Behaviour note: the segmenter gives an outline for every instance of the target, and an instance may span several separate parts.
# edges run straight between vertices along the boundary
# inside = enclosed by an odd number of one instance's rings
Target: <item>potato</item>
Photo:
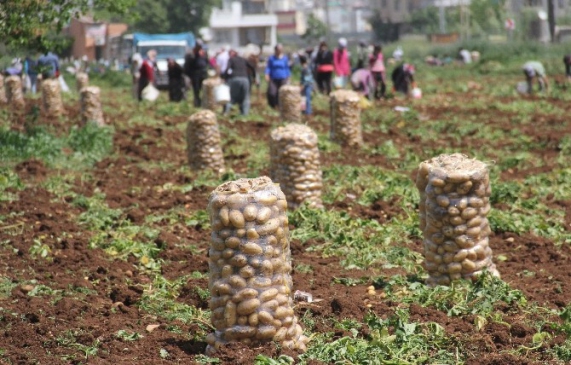
[[[237,308],[235,303],[229,300],[226,304],[224,312],[224,319],[227,327],[230,327],[235,325],[237,321],[236,313],[236,308]]]
[[[236,228],[244,228],[245,226],[245,220],[243,215],[239,210],[235,209],[230,211],[228,215],[229,217],[229,222]]]
[[[246,242],[240,244],[239,248],[242,253],[249,255],[259,255],[263,253],[263,248],[259,245],[254,242]]]
[[[227,207],[222,207],[219,212],[219,218],[223,225],[225,226],[229,226],[230,222],[229,215],[229,211]]]
[[[250,205],[245,206],[243,212],[244,219],[247,221],[254,221],[256,218],[258,213],[258,209],[256,205],[252,204],[248,204]]]
[[[248,259],[245,255],[241,254],[238,254],[233,257],[230,260],[231,265],[238,268],[241,267],[242,267],[248,264]]]
[[[252,288],[244,288],[236,293],[232,298],[231,300],[236,303],[255,298],[258,296],[258,291]]]
[[[234,249],[238,248],[241,242],[241,241],[239,238],[235,237],[228,237],[224,242],[226,247],[229,248]]]
[[[261,224],[265,223],[271,216],[271,209],[267,207],[262,207],[258,212],[256,219],[257,222]]]
[[[254,299],[249,299],[241,302],[237,305],[236,310],[236,312],[240,315],[248,315],[252,313],[260,307],[260,300],[256,298],[252,298]]]
[[[260,326],[257,331],[256,338],[256,339],[261,340],[271,340],[276,334],[276,328],[270,325],[266,325],[264,326]]]

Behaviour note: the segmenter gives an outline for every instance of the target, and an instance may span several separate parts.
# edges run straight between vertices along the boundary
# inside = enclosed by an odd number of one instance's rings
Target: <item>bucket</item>
[[[230,88],[228,85],[224,84],[220,84],[214,88],[214,94],[215,102],[218,104],[224,104],[229,103],[231,99],[230,96]]]
[[[333,80],[333,84],[335,89],[341,89],[345,87],[344,82],[344,78],[340,76],[336,76]]]
[[[421,99],[422,97],[422,92],[420,88],[413,88],[411,92],[411,96],[415,99]]]
[[[524,81],[520,82],[519,82],[516,87],[517,92],[522,93],[520,94],[525,94],[529,92],[528,87],[528,83]]]

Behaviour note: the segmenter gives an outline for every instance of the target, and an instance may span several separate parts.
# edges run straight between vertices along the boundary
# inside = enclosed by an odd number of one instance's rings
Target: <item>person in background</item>
[[[547,90],[548,86],[548,82],[544,66],[540,62],[536,61],[528,61],[523,65],[522,69],[526,78],[528,86],[527,90],[529,94],[533,94],[533,80],[537,79],[541,91]]]
[[[229,53],[229,47],[223,47],[221,48],[220,52],[216,57],[216,61],[217,69],[220,75],[224,75],[226,71],[230,56]]]
[[[59,59],[56,55],[51,52],[47,52],[39,58],[37,64],[38,68],[41,72],[43,79],[54,78],[59,77],[60,69]]]
[[[37,91],[37,82],[38,78],[37,65],[37,61],[32,58],[31,56],[27,56],[25,59],[24,64],[24,71],[26,74],[29,80],[29,88],[27,91],[33,93],[31,94],[35,94]]]
[[[569,54],[564,56],[563,60],[565,67],[565,72],[567,80],[571,81],[571,54]]]
[[[267,95],[268,103],[271,108],[277,108],[279,101],[278,96],[279,90],[282,86],[288,83],[291,75],[288,58],[283,53],[283,46],[279,44],[274,47],[274,54],[268,58],[265,71],[265,79],[268,83]]]
[[[386,90],[386,70],[384,62],[384,58],[381,45],[375,45],[372,53],[369,58],[369,67],[373,76],[375,82],[374,95],[375,99],[379,99],[385,96]]]
[[[183,74],[184,76],[183,68],[172,58],[168,58],[167,61],[168,68],[169,92],[169,101],[179,102],[183,99],[184,93],[185,84]]]
[[[471,52],[463,48],[460,48],[458,52],[458,59],[461,63],[465,64],[469,64],[472,63],[472,57]]]
[[[396,62],[400,62],[402,60],[404,53],[401,46],[398,46],[393,53],[393,55],[392,55]]]
[[[197,43],[192,52],[190,52],[185,56],[184,73],[190,78],[193,91],[193,104],[196,108],[201,106],[201,97],[202,85],[207,76],[209,64],[208,55],[201,44]]]
[[[254,67],[244,58],[238,55],[235,50],[230,50],[229,54],[230,56],[224,76],[230,89],[230,94],[231,102],[225,105],[224,114],[228,113],[232,104],[240,104],[240,111],[242,115],[248,115],[250,107],[250,87],[249,72],[253,73],[255,78],[256,71]]]
[[[368,45],[365,41],[360,41],[358,46],[357,53],[357,62],[356,67],[353,71],[353,72],[359,69],[365,68],[365,63],[367,59],[368,55],[367,49]]]
[[[11,76],[22,76],[23,67],[20,58],[16,58],[12,59],[11,64],[5,71],[6,75]]]
[[[142,102],[142,91],[150,84],[154,83],[155,77],[154,66],[156,58],[156,50],[149,50],[147,53],[147,58],[142,60],[141,65],[139,69],[140,76],[138,82],[138,100]]]
[[[344,38],[340,38],[338,42],[338,48],[334,50],[333,55],[334,69],[336,76],[341,78],[341,86],[342,88],[346,87],[351,70],[351,67],[349,58],[349,54],[347,50],[347,40]]]
[[[315,59],[316,71],[316,81],[319,91],[325,95],[329,95],[331,91],[331,82],[332,74],[334,70],[333,59],[333,54],[329,50],[326,42],[322,41],[319,46],[319,50],[318,51]]]
[[[300,54],[299,59],[302,68],[300,74],[302,90],[302,94],[305,98],[305,107],[304,114],[308,115],[312,115],[312,109],[311,100],[312,96],[314,79],[313,77],[313,73],[308,64],[307,56],[301,55]]]
[[[415,67],[412,64],[404,63],[395,68],[391,76],[393,84],[394,91],[402,93],[408,95],[412,88],[416,87],[414,80]]]
[[[362,68],[357,70],[352,74],[351,79],[351,83],[353,90],[359,92],[370,100],[374,98],[375,84],[374,78],[370,70],[366,68]]]
[[[138,91],[140,75],[140,70],[143,60],[143,59],[140,53],[134,53],[132,57],[131,58],[131,64],[130,68],[132,76],[132,89],[133,97],[138,100]]]

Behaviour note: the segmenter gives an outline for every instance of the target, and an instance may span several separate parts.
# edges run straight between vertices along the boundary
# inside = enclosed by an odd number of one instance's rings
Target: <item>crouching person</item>
[[[250,107],[250,82],[249,75],[253,74],[255,80],[256,71],[254,67],[244,58],[238,55],[235,50],[230,50],[230,57],[224,76],[230,89],[230,94],[231,102],[225,105],[224,114],[228,113],[233,103],[234,104],[240,104],[240,111],[242,115],[248,115]]]
[[[522,68],[525,76],[528,87],[527,86],[527,91],[529,94],[533,94],[533,82],[536,78],[540,88],[540,91],[545,91],[548,87],[548,83],[544,66],[540,62],[536,61],[530,61],[526,62]]]
[[[396,67],[392,73],[391,78],[392,78],[394,91],[404,94],[408,96],[410,91],[416,86],[414,79],[415,68],[413,64],[404,63],[397,67]]]

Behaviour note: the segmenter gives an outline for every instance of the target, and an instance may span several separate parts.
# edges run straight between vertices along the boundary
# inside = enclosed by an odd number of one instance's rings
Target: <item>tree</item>
[[[63,27],[68,24],[71,18],[78,17],[90,11],[104,10],[110,13],[124,14],[136,4],[136,0],[15,0],[2,0],[0,8],[0,32],[3,36],[3,41],[10,46],[33,48],[44,51],[53,47],[53,38],[48,35],[60,33]]]
[[[316,17],[312,14],[310,14],[307,19],[307,24],[306,31],[301,37],[309,42],[316,42],[327,35],[327,27],[325,23]]]
[[[218,4],[218,0],[139,0],[133,11],[136,13],[136,20],[129,23],[132,25],[133,30],[150,33],[176,33],[192,31],[196,34],[200,28],[207,25],[212,8]]]

